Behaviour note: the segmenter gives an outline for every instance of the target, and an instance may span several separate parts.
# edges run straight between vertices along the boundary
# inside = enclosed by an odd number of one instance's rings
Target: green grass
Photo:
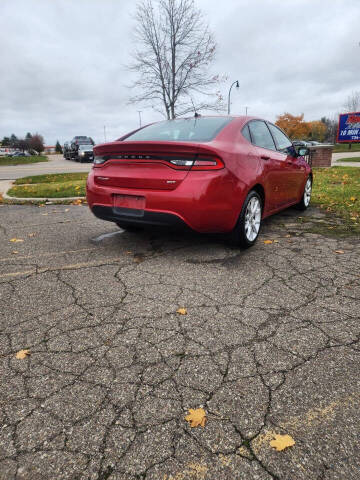
[[[314,181],[312,198],[311,203],[324,209],[329,213],[333,213],[340,216],[349,226],[353,227],[360,232],[360,168],[354,167],[336,167],[326,168],[328,169],[318,168],[314,168]]]
[[[335,144],[334,146],[333,153],[341,153],[356,152],[360,151],[360,143],[354,143],[351,145],[351,149],[349,149],[349,145],[347,144]]]
[[[337,162],[360,162],[360,157],[356,157],[350,158],[346,157],[348,158],[342,158],[337,160]]]
[[[30,184],[34,184],[47,183],[45,184],[60,183],[74,181],[78,181],[82,180],[86,181],[88,173],[64,173],[62,174],[51,174],[32,176],[23,177],[16,180],[15,183],[17,185]]]
[[[68,197],[85,196],[85,188],[86,180],[79,180],[77,181],[69,181],[58,183],[42,183],[26,185],[18,185],[14,186],[7,192],[9,196],[21,198],[57,198]]]
[[[13,166],[18,165],[35,163],[42,162],[47,162],[48,158],[44,156],[40,156],[34,155],[36,156],[24,157],[0,157],[0,166]]]

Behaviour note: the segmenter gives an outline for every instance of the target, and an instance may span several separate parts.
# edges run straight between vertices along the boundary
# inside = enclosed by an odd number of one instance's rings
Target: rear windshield
[[[197,118],[179,119],[169,120],[150,125],[126,137],[125,140],[136,141],[174,141],[205,142],[210,141],[215,138],[218,133],[232,120],[232,118],[212,117],[199,117]]]

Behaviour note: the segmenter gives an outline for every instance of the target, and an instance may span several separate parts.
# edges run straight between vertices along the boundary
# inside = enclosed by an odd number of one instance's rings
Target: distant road
[[[12,180],[14,179],[32,175],[40,175],[52,173],[61,173],[84,172],[89,172],[91,169],[92,163],[80,163],[64,159],[62,155],[48,155],[49,162],[43,162],[23,165],[9,166],[0,166],[0,180]]]
[[[344,152],[340,153],[333,153],[332,158],[332,165],[335,166],[351,166],[360,167],[360,162],[338,162],[336,161],[343,158],[347,158],[360,157],[360,152]]]

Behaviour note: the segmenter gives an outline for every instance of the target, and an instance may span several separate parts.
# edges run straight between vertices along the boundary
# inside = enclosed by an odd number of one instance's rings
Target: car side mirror
[[[298,150],[298,156],[305,156],[309,155],[310,151],[308,148],[304,147],[300,147]]]

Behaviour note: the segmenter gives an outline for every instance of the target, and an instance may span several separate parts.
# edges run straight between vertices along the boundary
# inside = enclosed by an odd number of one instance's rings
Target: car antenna
[[[190,97],[194,112],[194,118],[197,118],[201,116],[201,114],[200,114],[196,111],[196,107],[195,106],[192,98],[191,95],[189,95]]]

